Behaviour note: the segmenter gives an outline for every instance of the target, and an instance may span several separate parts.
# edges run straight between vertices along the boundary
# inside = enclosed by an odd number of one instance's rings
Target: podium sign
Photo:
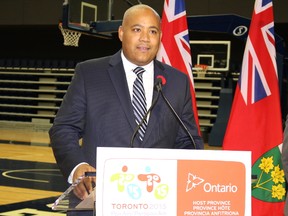
[[[96,216],[148,215],[167,216],[217,215],[243,215],[247,216],[251,215],[251,153],[242,151],[196,150],[185,150],[130,148],[105,148],[99,147],[97,151],[96,210]]]

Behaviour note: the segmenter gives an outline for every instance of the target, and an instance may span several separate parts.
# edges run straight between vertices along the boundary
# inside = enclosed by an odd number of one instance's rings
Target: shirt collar
[[[121,56],[125,70],[127,69],[128,71],[132,71],[137,67],[139,66],[137,65],[136,65],[129,61],[125,56],[123,52],[123,49],[121,52]],[[153,61],[152,61],[148,64],[140,67],[142,67],[146,70],[144,71],[151,71],[151,69],[153,66]]]

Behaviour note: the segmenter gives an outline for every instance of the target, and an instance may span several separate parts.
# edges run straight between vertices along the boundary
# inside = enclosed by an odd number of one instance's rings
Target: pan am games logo
[[[126,193],[132,199],[136,200],[141,198],[145,193],[152,194],[152,196],[158,200],[162,200],[166,198],[168,194],[169,190],[169,186],[167,184],[163,184],[162,181],[161,176],[156,173],[151,173],[151,167],[147,166],[145,169],[145,173],[129,173],[128,166],[124,165],[122,168],[121,172],[117,173],[111,175],[110,180],[111,183],[116,184],[119,193]]]

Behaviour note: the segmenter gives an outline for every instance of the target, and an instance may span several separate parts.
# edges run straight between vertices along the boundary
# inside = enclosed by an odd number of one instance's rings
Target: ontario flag
[[[279,216],[283,215],[285,196],[285,182],[284,173],[281,162],[281,154],[283,135],[281,116],[280,100],[276,62],[276,54],[274,32],[274,23],[273,6],[271,0],[256,0],[244,53],[241,73],[236,88],[230,116],[223,143],[223,150],[246,150],[252,152],[252,176],[258,176],[256,180],[252,182],[252,216]]]
[[[190,88],[192,100],[192,104],[194,115],[195,120],[198,127],[199,134],[200,132],[198,116],[195,93],[193,76],[192,71],[192,63],[190,47],[189,40],[189,33],[188,31],[185,4],[184,0],[164,0],[164,7],[162,17],[162,38],[160,47],[157,55],[157,59],[175,68],[186,74],[190,79]]]

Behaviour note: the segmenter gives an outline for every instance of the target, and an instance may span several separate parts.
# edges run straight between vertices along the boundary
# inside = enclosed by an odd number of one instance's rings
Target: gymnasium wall
[[[67,47],[63,45],[63,38],[58,28],[57,24],[62,18],[62,0],[0,0],[0,41],[1,49],[0,58],[32,58],[69,59],[82,60],[91,58],[104,56],[112,54],[119,49],[121,45],[115,33],[114,40],[100,39],[95,37],[84,35],[81,36],[78,48],[72,47]],[[254,5],[254,0],[186,0],[186,8],[188,16],[220,14],[236,14],[250,19]],[[280,0],[274,0],[275,28],[275,32],[286,40],[287,45],[288,33],[288,17],[286,1]],[[125,10],[131,6],[127,2],[137,4],[138,0],[113,0],[112,16],[116,19],[121,19]],[[164,0],[141,0],[141,2],[150,5],[162,15],[163,4]]]
[[[50,25],[57,24],[61,17],[63,0],[0,0],[0,25]],[[185,0],[187,15],[199,15],[222,14],[236,14],[247,18],[251,18],[254,5],[254,0]],[[275,22],[280,23],[288,23],[287,1],[283,0],[274,0],[273,3],[274,6]],[[130,6],[127,2],[134,4],[138,4],[138,0],[112,0],[113,4],[112,13],[115,19],[121,19],[124,11]],[[142,3],[150,5],[162,15],[162,12],[164,0],[141,0]]]

